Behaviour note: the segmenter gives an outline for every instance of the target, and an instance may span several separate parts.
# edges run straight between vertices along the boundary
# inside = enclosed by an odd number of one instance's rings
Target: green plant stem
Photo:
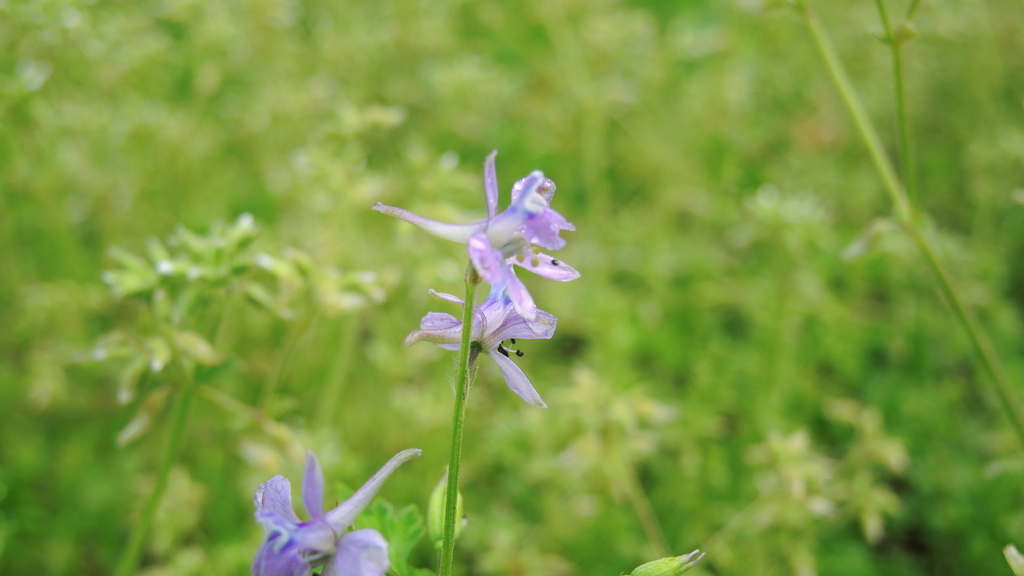
[[[911,205],[890,163],[879,138],[840,60],[828,35],[816,14],[803,4],[800,8],[836,85],[854,120],[896,209],[901,225],[912,237],[931,268],[939,288],[948,302],[987,372],[995,384],[1001,405],[1020,440],[1024,445],[1024,413],[993,346],[970,309],[965,306],[948,273],[939,259],[931,241],[917,228]]]
[[[457,378],[455,384],[456,391],[452,430],[451,448],[447,482],[443,531],[442,551],[438,576],[450,576],[452,571],[455,534],[457,522],[458,484],[466,407],[472,368],[478,351],[473,347],[471,342],[475,293],[481,278],[471,263],[466,271],[466,292],[462,322],[463,321]]]
[[[900,221],[909,223],[912,219],[911,207],[897,175],[884,151],[884,147],[859,98],[842,64],[828,35],[816,14],[805,4],[800,8],[805,18],[835,83],[859,131],[867,146],[873,162],[880,175],[893,203]]]
[[[907,10],[906,19],[909,20],[912,18],[918,7],[920,3],[920,0],[912,0]]]
[[[903,181],[912,211],[918,204],[913,166],[913,152],[909,132],[909,120],[907,114],[902,59],[902,49],[905,39],[896,37],[885,6],[885,0],[876,0],[876,2],[888,44],[891,52],[897,121],[901,145],[901,155],[903,162]]]
[[[291,429],[270,417],[264,412],[248,405],[227,394],[206,385],[200,385],[197,390],[200,395],[213,404],[227,411],[242,417],[260,427],[267,435],[276,440],[288,443],[292,445],[301,447],[301,444]]]
[[[150,530],[163,495],[166,489],[171,469],[178,458],[185,433],[191,406],[194,396],[194,386],[186,385],[180,392],[175,411],[170,437],[159,469],[154,487],[145,504],[139,523],[134,527],[114,576],[129,576],[137,569],[143,546]]]
[[[297,345],[310,327],[316,317],[316,310],[313,310],[305,320],[296,320],[289,324],[284,348],[275,359],[270,378],[264,383],[259,405],[262,410],[267,411],[279,384],[283,378],[289,367]]]
[[[671,556],[672,552],[649,499],[646,494],[632,464],[626,463],[627,471],[624,478],[625,490],[647,536],[649,542],[655,552],[655,556],[661,558]]]
[[[335,418],[335,409],[344,384],[347,379],[359,334],[361,319],[359,312],[354,312],[344,319],[343,325],[340,331],[342,340],[335,358],[335,362],[328,374],[328,381],[324,389],[315,419],[317,426],[321,427],[325,426]]]

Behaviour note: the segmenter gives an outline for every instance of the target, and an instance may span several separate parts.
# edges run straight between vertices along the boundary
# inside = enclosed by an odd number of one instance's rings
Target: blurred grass
[[[495,148],[502,190],[535,167],[557,181],[555,206],[579,228],[560,257],[584,274],[566,286],[524,277],[541,306],[561,318],[552,343],[527,343],[521,364],[551,408],[524,406],[485,365],[470,399],[463,490],[469,522],[456,561],[465,574],[616,574],[651,558],[651,547],[626,491],[633,473],[675,554],[710,545],[703,574],[789,574],[816,564],[821,574],[967,574],[1007,572],[1000,548],[1024,540],[1020,449],[977,372],[970,350],[908,237],[882,231],[851,261],[841,255],[888,207],[884,191],[798,16],[752,2],[339,2],[301,1],[7,2],[0,3],[0,557],[3,574],[109,574],[158,465],[166,426],[121,449],[113,441],[136,409],[116,404],[116,369],[82,360],[100,334],[138,322],[138,306],[113,300],[100,281],[110,244],[142,254],[147,237],[167,237],[179,223],[199,232],[248,210],[266,230],[252,250],[275,254],[292,245],[326,266],[377,271],[390,292],[386,303],[343,318],[320,317],[301,335],[270,412],[319,452],[329,476],[356,485],[396,450],[416,445],[426,453],[391,479],[383,495],[399,506],[424,503],[446,464],[451,355],[423,344],[406,349],[400,343],[426,310],[440,310],[426,289],[459,292],[463,251],[368,210],[378,200],[446,220],[482,215],[480,165]],[[1021,310],[1024,305],[1024,44],[1024,14],[1009,0],[954,2],[924,2],[913,21],[919,35],[904,50],[920,202],[956,281],[990,333],[1015,383],[1024,375]],[[163,511],[143,561],[150,574],[245,574],[262,532],[251,518],[251,491],[273,473],[298,478],[301,464],[255,424],[200,401]],[[842,1],[817,6],[894,158],[897,140],[888,55],[873,2]],[[238,301],[230,306],[222,347],[231,360],[206,383],[255,406],[289,335],[289,326]],[[910,457],[905,473],[859,455],[868,435],[828,415],[827,400],[854,399],[879,411],[885,437],[899,439]],[[899,496],[901,510],[884,514],[884,536],[869,544],[854,489],[863,481]],[[323,391],[336,380],[342,395],[335,414],[314,421]],[[356,334],[351,364],[337,362],[349,334]],[[814,513],[818,496],[838,504],[831,517]],[[421,567],[434,563],[426,545],[413,556]]]

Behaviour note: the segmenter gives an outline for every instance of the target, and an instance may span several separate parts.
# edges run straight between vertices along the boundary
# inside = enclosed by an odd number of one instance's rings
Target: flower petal
[[[282,544],[276,539],[285,538],[282,533],[267,539],[260,547],[255,557],[251,570],[254,576],[308,576],[312,569],[309,563],[303,560],[298,554],[295,545],[291,543]]]
[[[445,313],[429,312],[421,319],[420,328],[422,330],[433,331],[444,330],[462,325],[460,321],[452,315]]]
[[[484,185],[488,214],[488,218],[494,217],[497,211],[499,190],[496,173],[495,158],[498,152],[494,150],[487,157],[484,164]]]
[[[509,388],[527,402],[535,406],[542,407],[546,407],[546,405],[520,368],[509,358],[494,349],[489,349],[486,352],[489,357],[497,363]]]
[[[575,227],[556,211],[549,208],[541,213],[527,218],[521,230],[527,242],[534,244],[549,250],[559,250],[565,246],[566,241],[559,236],[561,230],[575,231]]]
[[[303,502],[309,515],[314,519],[320,519],[324,517],[324,474],[318,459],[312,450],[307,449],[305,469],[303,480],[302,491]]]
[[[430,312],[425,315],[420,324],[421,329],[411,332],[405,340],[405,345],[409,346],[421,340],[425,340],[436,344],[443,345],[457,344],[461,342],[461,322],[449,314]]]
[[[355,519],[369,503],[388,477],[402,464],[411,459],[421,455],[422,451],[418,449],[407,449],[395,455],[375,474],[347,500],[326,514],[327,520],[335,533],[342,533]]]
[[[523,283],[517,278],[510,268],[505,278],[508,294],[512,301],[515,311],[528,320],[533,320],[536,318],[537,308],[535,302]]]
[[[373,529],[359,529],[346,534],[338,540],[338,551],[333,560],[324,569],[323,576],[382,576],[389,570],[388,544],[380,533]]]
[[[512,338],[525,340],[536,339],[550,339],[554,334],[557,323],[557,317],[545,311],[538,309],[534,320],[528,320],[517,314],[509,315],[501,325],[488,335],[487,341],[481,343],[486,348],[495,347],[503,341]]]
[[[556,188],[555,182],[545,177],[535,190],[550,204],[553,198]],[[511,193],[511,202],[515,203],[526,186],[529,176],[519,180],[513,185]]]
[[[282,476],[278,475],[261,484],[257,489],[254,496],[254,502],[257,513],[257,518],[262,524],[261,515],[277,517],[293,524],[297,524],[300,520],[293,510],[291,502],[291,488],[289,480]]]
[[[504,273],[504,261],[500,251],[493,248],[489,236],[481,232],[472,235],[468,241],[468,251],[470,259],[482,278],[491,284],[501,281]]]
[[[509,259],[509,261],[532,272],[548,279],[564,282],[574,280],[580,277],[580,273],[570,266],[561,261],[555,259],[547,254],[540,253],[528,258],[524,258],[521,263],[517,257]]]
[[[420,216],[400,208],[384,205],[378,202],[372,209],[385,214],[396,217],[417,226],[430,233],[445,239],[465,244],[473,234],[486,228],[488,220],[467,224],[454,224],[437,221]]]

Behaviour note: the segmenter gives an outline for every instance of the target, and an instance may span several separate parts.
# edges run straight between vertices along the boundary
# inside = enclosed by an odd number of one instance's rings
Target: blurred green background
[[[257,265],[200,299],[181,326],[210,337],[226,361],[195,373],[203,388],[140,569],[147,576],[246,574],[263,532],[252,519],[252,492],[278,472],[298,481],[303,445],[318,451],[330,481],[357,486],[398,449],[420,447],[425,456],[400,468],[381,494],[397,506],[424,506],[447,461],[453,355],[424,343],[405,349],[402,340],[428,310],[456,312],[427,296],[428,287],[459,294],[465,250],[368,209],[378,200],[443,220],[470,221],[484,214],[480,164],[496,148],[503,206],[513,181],[538,168],[559,185],[553,206],[578,226],[559,257],[580,270],[583,278],[563,285],[521,274],[542,308],[560,317],[554,340],[524,342],[520,363],[550,408],[529,407],[506,389],[495,366],[484,363],[470,399],[462,484],[469,522],[455,557],[459,574],[617,575],[666,552],[708,551],[697,574],[1010,574],[999,548],[1024,541],[1024,458],[968,345],[910,238],[876,220],[891,211],[885,194],[799,15],[758,2],[349,0],[0,0],[0,573],[9,574],[111,574],[162,458],[170,419],[161,395],[181,384],[172,373],[134,364],[153,331],[152,291],[117,299],[100,278],[120,266],[111,245],[144,257],[150,237],[165,240],[181,225],[199,234],[251,212],[261,233],[239,258],[314,263],[305,277]],[[1015,383],[1024,378],[1024,14],[1017,0],[923,1],[913,21],[919,35],[904,50],[921,207],[956,282],[992,337]],[[874,2],[843,0],[817,6],[894,158],[897,153],[890,63]],[[425,540],[413,554],[414,565],[434,567],[433,549]],[[135,341],[136,349],[112,358],[104,345]],[[212,390],[263,411],[231,410]]]

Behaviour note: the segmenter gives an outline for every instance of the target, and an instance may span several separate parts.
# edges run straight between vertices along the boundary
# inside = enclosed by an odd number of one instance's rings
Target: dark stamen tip
[[[524,351],[522,350],[516,350],[515,352],[518,357],[523,357],[524,355]]]
[[[554,259],[552,259],[551,263],[553,266],[557,266],[560,264],[558,260]]]

